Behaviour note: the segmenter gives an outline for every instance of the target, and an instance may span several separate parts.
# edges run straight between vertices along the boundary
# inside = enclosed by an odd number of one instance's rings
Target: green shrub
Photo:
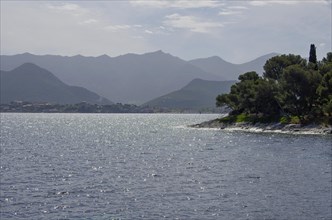
[[[300,124],[301,122],[299,117],[297,116],[291,116],[290,119],[290,124]]]
[[[289,122],[289,117],[284,116],[280,118],[279,121],[281,124],[288,124]]]
[[[249,122],[250,120],[250,116],[247,115],[242,113],[242,114],[237,115],[236,117],[236,121],[234,121],[238,123],[243,122]]]

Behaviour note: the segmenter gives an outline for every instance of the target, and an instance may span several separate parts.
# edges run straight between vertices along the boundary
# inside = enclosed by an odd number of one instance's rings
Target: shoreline
[[[214,120],[206,121],[198,124],[190,125],[188,126],[192,128],[218,129],[228,131],[242,131],[256,133],[272,133],[295,134],[311,134],[328,135],[332,135],[332,126],[328,126],[313,124],[306,125],[296,124],[292,124],[270,123],[256,123],[254,124],[249,122],[233,123],[230,124],[221,122],[219,119],[212,119]]]

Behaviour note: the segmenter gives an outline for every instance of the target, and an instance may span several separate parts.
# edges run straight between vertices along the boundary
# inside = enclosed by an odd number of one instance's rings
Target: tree
[[[323,76],[327,73],[332,70],[332,52],[328,52],[330,53],[327,53],[326,58],[324,57],[320,63],[319,61],[318,69],[321,75]]]
[[[332,122],[332,53],[330,52],[319,62],[317,62],[315,48],[312,44],[310,53],[311,57],[308,63],[300,56],[291,54],[273,57],[265,63],[263,77],[261,77],[255,72],[248,72],[239,76],[239,82],[232,86],[230,94],[224,94],[217,97],[217,106],[229,106],[232,110],[229,115],[238,115],[243,113],[248,116],[252,116],[255,118],[259,117],[277,118],[281,116],[296,116],[300,119],[302,123],[318,121],[331,124]]]
[[[233,112],[240,113],[244,112],[248,114],[253,113],[258,113],[257,107],[257,103],[255,102],[257,94],[256,85],[260,78],[257,73],[253,71],[254,72],[248,72],[239,76],[239,82],[232,86],[230,94],[225,94],[217,96],[217,106],[227,106],[233,110]]]
[[[238,77],[238,78],[241,82],[246,81],[254,81],[259,79],[259,75],[254,71],[250,71],[252,72],[248,72],[243,74]]]
[[[305,66],[306,64],[306,60],[301,57],[302,56],[290,54],[288,55],[282,55],[273,57],[267,61],[266,62],[263,68],[264,70],[263,76],[270,79],[277,80],[281,79],[283,72],[283,70],[289,66],[299,64],[297,65]]]
[[[320,84],[316,91],[319,96],[319,99],[321,107],[322,113],[329,116],[332,116],[332,52],[328,52],[326,58],[321,59],[323,60],[319,63],[319,72],[322,76],[322,79]]]
[[[261,78],[257,81],[257,82],[255,90],[256,90],[255,99],[255,104],[257,113],[261,113],[265,116],[279,116],[282,111],[278,98],[279,88],[277,84],[272,81]]]
[[[321,104],[323,113],[328,115],[332,115],[332,69],[330,69],[330,71],[326,73],[323,77],[319,86],[317,89],[317,93],[319,96],[319,97]]]
[[[318,70],[317,58],[316,53],[316,48],[314,44],[311,44],[310,46],[309,59],[308,68],[315,70]]]
[[[309,70],[298,65],[292,65],[285,69],[281,83],[282,89],[282,102],[286,111],[293,115],[297,116],[303,119],[304,116],[312,114],[314,109],[313,108],[319,104],[317,104],[318,96],[316,92],[320,84],[321,80],[321,75],[317,71]]]
[[[311,44],[310,47],[309,58],[309,62],[316,64],[317,64],[316,49],[315,45],[313,44]]]
[[[232,109],[232,111],[236,112],[237,113],[241,113],[244,111],[248,113],[253,110],[253,104],[252,104],[255,96],[253,88],[254,82],[260,78],[256,72],[247,72],[247,73],[240,75],[238,79],[241,81],[237,83],[231,87],[231,90],[229,94],[225,94],[217,96],[216,101],[216,105],[219,107],[226,106]]]
[[[326,62],[324,63],[328,62],[332,62],[332,52],[328,52],[326,58],[324,57],[322,60],[322,62]]]
[[[218,95],[216,99],[216,103],[217,107],[225,107],[225,106],[229,108],[233,111],[238,111],[239,103],[238,96],[233,94],[221,94],[223,95]]]

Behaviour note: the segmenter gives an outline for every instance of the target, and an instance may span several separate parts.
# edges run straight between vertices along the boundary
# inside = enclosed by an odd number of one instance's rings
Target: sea
[[[217,114],[83,114],[31,113],[1,113],[0,182],[0,219],[150,219],[155,220],[160,219],[291,220],[305,220],[332,219],[332,139],[330,135],[303,135],[268,133],[253,133],[249,132],[191,128],[187,126],[197,123],[216,118]]]

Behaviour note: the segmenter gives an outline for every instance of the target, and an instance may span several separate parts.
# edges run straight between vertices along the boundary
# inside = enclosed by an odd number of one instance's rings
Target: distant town
[[[139,106],[131,104],[121,104],[121,103],[106,105],[102,105],[92,104],[85,102],[74,104],[57,104],[46,102],[37,102],[17,101],[13,101],[7,104],[0,104],[0,112],[7,112],[30,113],[198,113],[202,112],[207,113],[217,113],[215,109],[206,109],[199,112],[194,112],[191,110],[162,108],[156,107],[143,106]]]
[[[160,109],[155,109],[147,107],[140,107],[135,105],[127,104],[122,104],[102,105],[92,104],[85,102],[74,104],[57,104],[46,102],[36,102],[18,101],[14,101],[7,104],[0,104],[0,112],[22,112],[57,113],[152,113],[155,111],[163,111]]]

